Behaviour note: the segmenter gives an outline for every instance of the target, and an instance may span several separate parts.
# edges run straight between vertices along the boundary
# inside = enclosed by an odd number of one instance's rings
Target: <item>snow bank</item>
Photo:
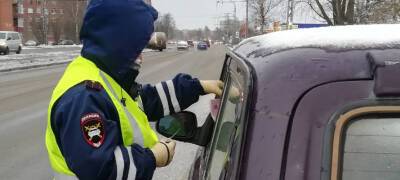
[[[50,52],[46,53],[41,53],[19,54],[12,54],[10,55],[0,56],[0,72],[5,71],[9,71],[17,69],[25,69],[35,67],[47,66],[57,64],[67,63],[71,61],[75,58],[80,55],[80,49],[77,50],[69,51]],[[144,48],[143,53],[154,52],[154,50],[149,49],[145,49]]]
[[[39,45],[37,46],[23,46],[23,49],[48,49],[63,48],[71,48],[73,47],[82,48],[82,45]]]
[[[17,69],[23,69],[33,67],[45,66],[55,64],[67,63],[76,57],[80,54],[80,50],[74,50],[76,51],[60,52],[39,53],[25,54],[16,54],[4,56],[0,56],[0,71],[7,71]]]

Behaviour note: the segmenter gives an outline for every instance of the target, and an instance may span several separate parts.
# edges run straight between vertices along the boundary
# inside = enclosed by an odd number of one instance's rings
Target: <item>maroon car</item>
[[[353,180],[400,179],[400,32],[400,25],[369,25],[359,26],[330,27],[279,32],[247,39],[227,53],[221,77],[225,84],[218,115],[215,121],[209,116],[201,127],[197,127],[196,116],[189,112],[183,112],[161,119],[157,125],[157,130],[162,134],[168,136],[175,135],[174,139],[201,145],[190,173],[190,179],[205,179],[290,180]]]

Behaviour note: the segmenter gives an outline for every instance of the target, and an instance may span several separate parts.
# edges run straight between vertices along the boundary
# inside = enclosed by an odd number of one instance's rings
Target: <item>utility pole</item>
[[[248,33],[248,6],[249,0],[217,0],[217,6],[219,2],[220,3],[222,4],[225,3],[232,3],[234,6],[234,17],[235,21],[237,19],[236,12],[236,3],[246,3],[246,10],[245,25],[246,25],[245,32],[245,36],[247,39]]]
[[[294,13],[294,4],[295,6],[294,0],[288,0],[287,13],[287,22],[286,20],[287,29],[291,29],[292,23],[293,25]]]

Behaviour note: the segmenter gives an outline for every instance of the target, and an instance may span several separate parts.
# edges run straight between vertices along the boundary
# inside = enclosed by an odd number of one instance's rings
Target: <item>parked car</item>
[[[57,42],[57,45],[74,45],[75,44],[74,41],[70,40],[60,40],[58,44]]]
[[[207,50],[208,48],[208,44],[207,46],[206,42],[201,41],[197,43],[197,49],[200,50]]]
[[[25,42],[25,46],[37,46],[37,42],[33,40],[27,40],[29,41]]]
[[[152,36],[147,47],[147,48],[156,50],[163,51],[165,48],[166,50],[167,38],[167,37],[165,33],[163,32],[154,32],[152,35]]]
[[[18,54],[20,54],[22,50],[22,43],[20,35],[18,32],[10,31],[0,31],[0,54],[2,53],[6,55],[10,53],[11,52],[15,52]]]
[[[329,27],[277,32],[252,38],[245,40],[227,53],[220,78],[225,84],[222,97],[217,97],[221,101],[215,123],[210,115],[201,127],[197,127],[196,116],[190,112],[181,112],[159,120],[156,126],[156,130],[167,137],[176,134],[173,139],[200,145],[188,179],[235,179],[252,180],[256,179],[271,180],[283,179],[288,180],[356,180],[399,179],[400,160],[400,57],[400,25],[363,25],[359,26]]]
[[[187,42],[185,41],[179,41],[177,44],[177,50],[188,50],[189,48],[189,46]]]

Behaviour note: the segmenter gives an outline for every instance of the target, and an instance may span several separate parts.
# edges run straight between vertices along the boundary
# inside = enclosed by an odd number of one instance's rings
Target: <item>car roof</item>
[[[242,177],[250,179],[279,179],[281,171],[282,159],[285,146],[285,140],[288,130],[288,125],[298,104],[303,96],[314,88],[326,84],[336,82],[362,80],[373,80],[374,64],[385,64],[390,65],[400,63],[400,33],[396,32],[400,29],[400,25],[363,25],[361,26],[326,27],[323,28],[292,30],[273,33],[252,38],[243,41],[231,51],[231,55],[243,60],[249,67],[253,80],[251,116],[248,122],[243,164],[244,164]],[[333,97],[336,92],[332,92]]]
[[[342,26],[334,26],[317,28],[301,29],[297,29],[293,30],[276,32],[251,38],[245,40],[235,47],[235,51],[245,57],[254,56],[265,56],[277,52],[291,49],[302,48],[317,48],[331,51],[335,51],[359,49],[369,49],[376,48],[383,49],[400,47],[400,34],[398,30],[400,29],[400,24],[382,24],[380,25],[364,25]],[[249,44],[252,44],[251,48],[248,48]]]

